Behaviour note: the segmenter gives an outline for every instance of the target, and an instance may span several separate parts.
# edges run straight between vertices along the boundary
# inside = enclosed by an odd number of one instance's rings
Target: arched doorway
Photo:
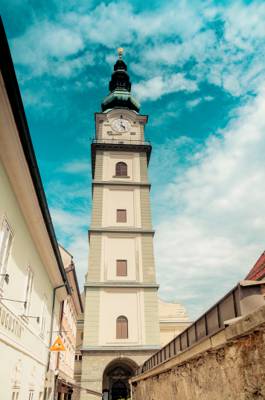
[[[112,400],[117,400],[121,398],[123,399],[127,399],[129,394],[127,384],[121,380],[117,380],[119,381],[113,382],[111,390],[111,394]]]
[[[120,359],[113,360],[105,369],[103,376],[103,396],[104,400],[113,400],[126,399],[130,398],[130,388],[129,379],[133,376],[137,366],[135,362],[129,359],[123,358],[118,358]]]

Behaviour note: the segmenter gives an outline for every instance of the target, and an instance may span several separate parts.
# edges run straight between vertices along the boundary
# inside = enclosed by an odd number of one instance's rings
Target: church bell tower
[[[149,117],[140,113],[140,106],[131,93],[131,85],[126,65],[122,58],[122,49],[118,49],[119,56],[114,68],[109,85],[110,94],[102,101],[101,112],[95,114],[96,133],[91,146],[93,207],[89,235],[89,266],[85,284],[85,306],[81,387],[103,393],[103,398],[111,400],[130,397],[130,389],[128,381],[138,366],[159,349],[159,331],[157,289],[153,249],[153,232],[150,205],[150,186],[147,169],[151,153],[151,144],[145,140],[145,126]],[[94,396],[81,390],[81,400],[93,400]]]

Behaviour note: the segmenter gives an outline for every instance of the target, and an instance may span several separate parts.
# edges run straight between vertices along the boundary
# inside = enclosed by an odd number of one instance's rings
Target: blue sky
[[[265,63],[265,3],[261,1],[130,1],[47,1],[29,2],[16,0],[0,1],[2,15],[8,37],[33,141],[51,212],[59,241],[73,253],[81,286],[87,267],[88,244],[87,231],[89,225],[91,200],[90,175],[90,139],[94,134],[94,112],[100,111],[100,104],[106,93],[118,46],[124,47],[134,93],[141,103],[141,113],[150,115],[146,135],[153,142],[153,152],[150,167],[153,218],[156,231],[155,246],[157,277],[160,284],[160,295],[163,299],[184,303],[192,319],[208,307],[244,276],[264,249],[265,225],[264,159],[265,149]]]

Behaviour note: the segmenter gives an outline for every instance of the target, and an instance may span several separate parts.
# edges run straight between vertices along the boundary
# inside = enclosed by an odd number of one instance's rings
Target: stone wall
[[[132,379],[133,395],[134,400],[227,400],[244,400],[265,399],[265,305],[253,313],[237,321],[217,334],[197,344],[190,349],[141,375]]]

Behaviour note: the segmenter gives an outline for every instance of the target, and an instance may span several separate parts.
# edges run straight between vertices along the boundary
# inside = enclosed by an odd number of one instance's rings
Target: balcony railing
[[[265,282],[260,281],[258,282],[242,281],[219,301],[185,330],[152,356],[136,371],[136,375],[138,375],[149,370],[186,350],[198,342],[221,331],[225,326],[229,324],[229,320],[246,315],[264,304],[264,296]]]
[[[124,144],[139,145],[150,146],[151,144],[152,143],[148,140],[143,140],[145,141],[140,140],[128,139],[124,139],[120,137],[119,138],[115,137],[117,138],[103,139],[99,139],[91,138],[92,145],[93,144]]]

